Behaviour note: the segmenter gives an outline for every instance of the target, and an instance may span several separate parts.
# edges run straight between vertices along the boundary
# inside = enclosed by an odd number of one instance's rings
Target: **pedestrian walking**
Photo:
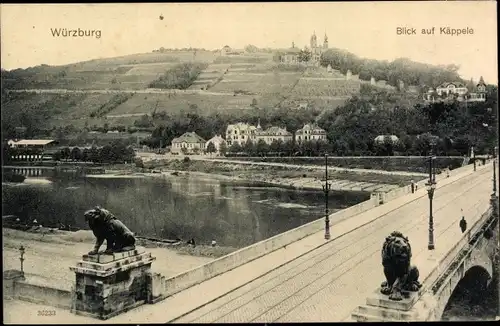
[[[461,209],[462,215],[462,217],[459,223],[460,228],[463,234],[466,231],[467,227],[467,223],[463,214],[463,209]]]
[[[415,191],[415,185],[414,180],[411,180],[411,192],[414,193]]]

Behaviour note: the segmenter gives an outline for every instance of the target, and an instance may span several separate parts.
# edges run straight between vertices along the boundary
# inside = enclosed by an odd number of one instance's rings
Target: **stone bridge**
[[[145,304],[110,318],[112,323],[148,323],[307,322],[439,320],[460,280],[474,277],[488,283],[491,279],[494,267],[492,259],[497,237],[498,213],[497,197],[492,200],[492,186],[493,164],[489,163],[475,168],[469,165],[452,171],[449,177],[438,175],[433,210],[435,219],[434,226],[435,250],[428,250],[429,201],[424,184],[420,183],[417,191],[412,193],[409,186],[396,189],[387,194],[382,202],[376,197],[330,215],[331,227],[331,238],[325,241],[324,218],[264,240],[198,267],[168,278],[152,273],[151,292],[154,298],[163,299],[153,304]],[[419,268],[423,289],[402,301],[394,302],[379,293],[381,282],[385,279],[380,254],[385,237],[397,229],[409,238],[413,251],[412,263]],[[100,321],[58,310],[57,315],[67,323],[102,323]],[[463,234],[458,224],[463,214],[466,218],[469,228]],[[60,306],[72,306],[65,295]],[[154,264],[169,264],[157,260]]]

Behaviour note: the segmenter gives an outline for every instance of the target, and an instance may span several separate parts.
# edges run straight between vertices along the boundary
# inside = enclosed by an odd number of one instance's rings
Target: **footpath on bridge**
[[[323,230],[266,255],[176,294],[155,305],[145,305],[109,320],[114,323],[177,322],[241,321],[270,322],[278,319],[282,321],[338,321],[348,319],[353,308],[364,303],[367,293],[371,293],[383,278],[379,252],[384,239],[394,229],[400,229],[409,236],[414,252],[414,257],[417,261],[427,245],[426,220],[428,213],[428,202],[426,189],[421,188],[416,193],[400,197],[364,213],[359,214],[339,223],[332,221],[331,231],[332,239],[326,242]],[[456,212],[458,203],[463,206],[465,214],[472,216],[480,210],[489,199],[489,194],[475,188],[486,183],[491,187],[489,180],[490,164],[480,167],[474,173],[472,167],[463,169],[460,173],[438,181],[435,201],[437,256],[445,249],[445,239],[454,239],[461,234],[457,224],[460,217]],[[331,282],[324,285],[326,289],[330,288],[330,295],[314,296],[307,296],[309,303],[314,302],[313,307],[324,307],[311,310],[311,306],[296,302],[299,297],[285,287],[286,280],[292,280],[298,276],[302,279],[298,284],[312,275],[316,276],[324,270],[330,270],[330,278],[343,277],[343,283],[335,284],[335,289],[331,289]],[[272,295],[261,303],[252,291],[267,283],[277,287],[281,286],[283,291],[272,290]],[[384,228],[371,235],[362,234],[362,230],[369,230],[378,226],[370,222],[389,218],[403,223],[385,223]],[[356,259],[349,276],[343,267],[331,270],[331,265],[358,257],[360,253],[364,255],[361,260]],[[439,204],[440,197],[446,197],[439,190],[446,187],[446,196],[450,197],[444,206],[454,212],[444,220]],[[288,274],[298,270],[292,266],[322,262],[327,266],[310,266],[301,272],[309,272],[304,275]],[[89,318],[78,316],[63,319],[67,322],[82,323],[91,322]],[[469,200],[461,199],[463,189],[474,183]],[[241,304],[241,298],[245,297],[256,306],[250,307]],[[236,301],[240,302],[240,306],[236,303],[232,310],[227,305]],[[276,283],[276,274],[286,278]],[[269,314],[260,314],[263,304]],[[348,244],[341,250],[332,251],[343,244]],[[100,321],[92,319],[92,323],[105,323]],[[331,255],[320,259],[325,252]],[[286,304],[290,306],[285,309],[279,305]],[[410,229],[401,226],[413,224]],[[414,218],[418,223],[410,223]],[[369,270],[359,270],[368,266]],[[247,313],[239,313],[243,308]],[[457,183],[456,187],[450,184]]]

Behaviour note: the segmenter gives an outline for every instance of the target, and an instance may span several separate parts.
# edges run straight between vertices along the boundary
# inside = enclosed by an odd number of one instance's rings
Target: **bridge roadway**
[[[429,202],[427,196],[422,196],[399,207],[385,214],[380,218],[324,245],[219,298],[214,301],[171,321],[181,323],[270,322],[348,321],[353,310],[367,298],[384,279],[381,263],[380,250],[385,237],[394,230],[399,230],[409,237],[413,251],[413,260],[427,254]],[[485,169],[481,169],[474,173],[446,185],[438,186],[434,197],[435,237],[436,249],[460,238],[461,232],[458,225],[462,209],[470,226],[488,206],[492,185],[491,184],[491,164]],[[333,236],[338,236],[333,228]]]

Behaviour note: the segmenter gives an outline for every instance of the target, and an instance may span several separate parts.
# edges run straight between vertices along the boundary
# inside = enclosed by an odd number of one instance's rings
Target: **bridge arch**
[[[463,311],[467,304],[463,304],[463,300],[471,300],[471,303],[478,301],[485,298],[487,289],[493,277],[493,262],[485,250],[474,248],[471,252],[469,257],[465,259],[456,271],[455,276],[450,279],[447,284],[443,286],[438,296],[439,303],[434,312],[435,320],[439,320],[446,319],[454,311]]]
[[[491,279],[491,274],[482,266],[475,265],[470,268],[456,286],[443,309],[440,320],[449,320],[450,316],[458,313],[460,315],[473,317],[483,312],[480,310],[484,308],[484,302],[487,295],[489,282]]]

